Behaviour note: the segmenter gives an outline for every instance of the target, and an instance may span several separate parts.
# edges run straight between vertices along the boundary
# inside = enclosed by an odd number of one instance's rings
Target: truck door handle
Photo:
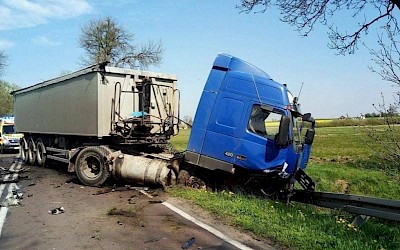
[[[245,156],[241,155],[237,155],[236,158],[239,160],[244,161],[248,158]]]

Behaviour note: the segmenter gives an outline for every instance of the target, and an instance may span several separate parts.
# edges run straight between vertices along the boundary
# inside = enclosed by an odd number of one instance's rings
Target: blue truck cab
[[[296,100],[285,85],[275,82],[268,74],[254,66],[238,58],[225,54],[219,54],[215,60],[202,94],[196,113],[185,156],[185,161],[195,165],[212,170],[221,170],[233,173],[239,170],[250,173],[263,174],[274,174],[286,180],[300,169],[306,168],[311,150],[311,146],[314,135],[314,121],[309,113],[303,115]]]

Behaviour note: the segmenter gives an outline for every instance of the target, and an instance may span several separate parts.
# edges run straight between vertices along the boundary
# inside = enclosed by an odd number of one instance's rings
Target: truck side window
[[[276,135],[279,133],[279,127],[280,121],[282,117],[282,114],[271,112],[267,110],[263,109],[258,105],[254,105],[252,110],[249,121],[248,126],[249,131],[258,135],[269,139],[274,140]]]

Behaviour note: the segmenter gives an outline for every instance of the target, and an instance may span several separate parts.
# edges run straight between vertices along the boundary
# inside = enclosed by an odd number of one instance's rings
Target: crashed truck
[[[219,54],[215,60],[198,105],[186,151],[179,154],[172,154],[167,150],[171,137],[179,133],[179,105],[180,93],[177,87],[177,77],[172,75],[112,67],[102,64],[91,66],[70,74],[15,91],[15,122],[18,131],[25,135],[21,140],[21,156],[25,163],[43,165],[49,160],[67,163],[69,172],[74,172],[84,185],[100,186],[110,178],[141,184],[171,185],[177,182],[180,173],[214,181],[223,179],[229,182],[235,180],[252,185],[266,193],[291,188],[296,180],[307,189],[313,189],[313,182],[304,172],[310,155],[314,132],[314,121],[309,113],[302,114],[297,101],[285,85],[275,82],[267,73],[240,59],[226,54]]]

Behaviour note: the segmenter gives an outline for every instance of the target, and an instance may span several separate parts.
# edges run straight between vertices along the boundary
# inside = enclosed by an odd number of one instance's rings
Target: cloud
[[[10,48],[14,46],[14,43],[8,40],[2,39],[0,39],[0,50],[2,50]]]
[[[90,12],[92,8],[86,0],[9,0],[5,0],[0,3],[0,30],[6,30],[22,28],[32,27],[49,22],[52,19],[64,19],[76,17]]]
[[[56,41],[52,39],[45,35],[40,35],[33,39],[33,42],[37,43],[35,44],[50,46],[57,46],[61,44],[59,41]]]

